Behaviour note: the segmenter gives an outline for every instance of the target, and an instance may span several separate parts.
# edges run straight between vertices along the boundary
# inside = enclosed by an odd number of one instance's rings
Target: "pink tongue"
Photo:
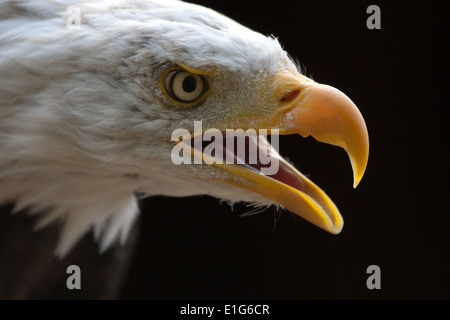
[[[234,150],[227,148],[227,137],[223,136],[223,151],[222,160],[224,164],[227,159],[232,159],[233,164],[241,165],[247,168],[261,173],[261,168],[267,167],[271,164],[262,164],[259,158],[260,152],[267,154],[267,148],[272,148],[271,151],[274,157],[278,157],[279,164],[278,171],[274,174],[267,176],[301,191],[305,190],[304,182],[300,179],[296,173],[292,171],[289,167],[281,158],[265,139],[260,137],[260,141],[265,141],[265,143],[257,143],[258,139],[254,136],[245,139],[245,151],[243,155],[238,155],[237,144],[234,144]],[[256,148],[257,160],[256,164],[249,161],[249,150],[251,147]],[[200,146],[193,146],[197,149],[203,150],[211,142],[203,142]]]
[[[277,173],[273,175],[267,175],[271,178],[277,180],[294,188],[300,191],[304,191],[305,190],[305,186],[303,181],[297,177],[299,176],[293,172],[289,169],[284,162],[280,161],[279,165],[279,169]],[[249,165],[247,164],[244,166],[254,168],[258,171],[260,171],[260,168],[264,166],[265,165],[257,164],[253,164]]]
[[[246,150],[250,149],[250,145],[257,148],[257,154],[259,155],[262,148],[263,154],[268,154],[267,148],[272,148],[271,151],[275,157],[278,156],[279,165],[278,170],[274,175],[267,175],[272,178],[290,186],[298,190],[303,191],[305,190],[305,186],[303,181],[299,179],[298,174],[294,173],[280,158],[278,154],[272,147],[267,140],[260,138],[260,142],[264,141],[267,143],[258,143],[256,137],[251,138],[246,140]],[[248,157],[245,158],[243,166],[254,169],[259,172],[260,172],[262,168],[270,166],[270,164],[265,165],[260,162],[258,157],[258,163],[248,163]],[[235,164],[237,161],[236,148],[234,154]],[[226,147],[224,145],[225,152],[227,152]]]
[[[284,183],[300,191],[305,191],[305,187],[304,182],[300,179],[299,179],[297,175],[293,173],[290,169],[286,167],[284,163],[280,162],[280,167],[277,173],[273,176],[271,176],[272,178]]]

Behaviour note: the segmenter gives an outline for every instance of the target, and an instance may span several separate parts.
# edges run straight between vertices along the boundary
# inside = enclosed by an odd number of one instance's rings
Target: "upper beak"
[[[304,137],[311,135],[318,141],[342,147],[347,153],[350,159],[353,171],[354,181],[354,187],[356,188],[363,176],[367,165],[369,152],[369,143],[368,134],[365,122],[360,112],[353,102],[343,93],[337,89],[330,86],[315,83],[299,91],[297,99],[291,103],[287,110],[282,116],[280,128],[284,129],[284,134],[298,133]]]

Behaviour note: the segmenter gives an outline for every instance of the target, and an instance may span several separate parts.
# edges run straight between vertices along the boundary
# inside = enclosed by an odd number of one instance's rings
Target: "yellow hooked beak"
[[[367,165],[369,152],[369,143],[368,134],[364,119],[355,104],[342,92],[330,86],[319,84],[302,75],[287,72],[275,75],[271,81],[270,92],[266,92],[258,105],[263,106],[269,106],[271,110],[260,108],[246,109],[245,114],[232,115],[232,126],[236,128],[253,128],[278,129],[280,134],[290,134],[297,133],[304,137],[311,136],[317,140],[344,148],[350,159],[353,170],[354,180],[354,188],[358,185],[365,171]],[[315,184],[282,158],[267,142],[265,147],[279,160],[279,168],[277,174],[267,175],[250,166],[233,164],[214,164],[215,166],[231,173],[229,178],[221,178],[220,182],[230,184],[258,194],[277,203],[321,228],[333,234],[339,233],[343,226],[343,220],[337,208],[330,198]]]
[[[353,102],[343,93],[335,88],[326,85],[318,84],[314,84],[304,89],[302,95],[282,117],[281,124],[285,134],[298,133],[304,137],[311,135],[318,141],[342,147],[347,153],[350,159],[353,171],[354,179],[354,187],[356,188],[363,176],[367,165],[369,152],[369,142],[367,129],[363,118],[360,112]]]

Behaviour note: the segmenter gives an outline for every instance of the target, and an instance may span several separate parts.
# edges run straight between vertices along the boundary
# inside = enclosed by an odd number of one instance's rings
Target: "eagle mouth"
[[[369,152],[368,134],[364,119],[355,104],[344,94],[335,88],[305,80],[302,75],[280,74],[272,78],[274,100],[263,100],[261,104],[268,105],[276,101],[272,114],[262,116],[256,112],[232,117],[218,122],[216,126],[223,129],[208,129],[204,131],[194,120],[194,135],[185,130],[181,144],[194,158],[194,163],[205,163],[214,166],[228,173],[221,175],[209,175],[207,179],[237,187],[259,195],[266,199],[265,204],[274,203],[279,205],[319,227],[333,234],[339,234],[343,227],[343,219],[335,204],[320,188],[280,156],[274,143],[280,134],[299,134],[304,137],[311,136],[318,141],[341,147],[347,152],[353,169],[354,187],[358,185],[366,169]],[[227,144],[230,140],[240,136],[238,132],[246,135],[245,140],[241,139],[240,149],[238,144]],[[264,128],[271,128],[272,138],[272,145],[265,139],[269,130]],[[264,155],[269,156],[270,161],[264,161]],[[225,129],[226,127],[233,128],[239,127],[247,129]],[[253,127],[262,128],[256,132]]]
[[[260,195],[274,203],[283,207],[325,230],[333,234],[337,234],[342,230],[343,220],[336,206],[332,201],[319,187],[288,163],[269,142],[265,135],[259,134],[235,134],[230,138],[226,132],[222,132],[221,141],[217,142],[214,138],[207,142],[200,138],[195,144],[193,136],[180,142],[190,146],[189,150],[193,156],[202,159],[203,164],[207,163],[229,173],[225,178],[213,179]],[[213,143],[217,143],[214,152],[205,152]],[[243,142],[240,150],[237,141]],[[272,143],[278,136],[272,135]],[[252,153],[258,155],[253,160]],[[230,143],[231,138],[235,143]],[[270,163],[266,160],[270,158]]]

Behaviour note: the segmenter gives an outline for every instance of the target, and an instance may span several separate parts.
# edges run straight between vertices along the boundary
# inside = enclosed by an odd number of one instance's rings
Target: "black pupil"
[[[197,85],[196,80],[193,76],[189,76],[185,78],[182,83],[182,87],[185,92],[189,93],[193,92],[196,88]]]

